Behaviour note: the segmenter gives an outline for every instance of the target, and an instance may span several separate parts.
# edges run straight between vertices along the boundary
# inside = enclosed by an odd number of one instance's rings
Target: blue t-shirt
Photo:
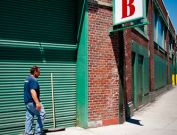
[[[25,104],[29,103],[30,102],[34,102],[34,101],[31,94],[31,89],[34,89],[36,91],[37,95],[37,96],[40,102],[40,87],[38,82],[36,78],[31,75],[27,77],[24,83],[24,100]]]

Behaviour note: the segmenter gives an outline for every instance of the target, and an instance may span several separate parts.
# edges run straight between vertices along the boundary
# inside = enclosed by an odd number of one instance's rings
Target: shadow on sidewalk
[[[141,120],[131,119],[131,118],[127,120],[127,122],[141,126],[145,126],[140,123]]]

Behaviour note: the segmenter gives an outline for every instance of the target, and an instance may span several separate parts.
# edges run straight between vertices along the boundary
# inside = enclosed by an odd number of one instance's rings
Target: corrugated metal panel
[[[41,69],[41,74],[39,81],[41,88],[41,98],[45,107],[47,115],[45,123],[45,128],[53,127],[52,110],[51,76],[51,72],[53,74],[54,88],[55,113],[56,117],[56,127],[63,127],[74,126],[76,122],[76,52],[76,12],[76,2],[72,0],[66,0],[62,1],[54,0],[34,0],[30,1],[22,0],[1,0],[0,5],[0,75],[0,128],[1,134],[18,134],[24,132],[25,118],[25,107],[23,101],[23,87],[24,79],[28,76],[30,67],[37,64]]]
[[[53,73],[54,87],[55,110],[57,127],[63,127],[74,126],[76,123],[76,65],[74,62],[66,63],[35,63],[13,62],[0,62],[0,107],[0,127],[1,133],[5,134],[9,134],[9,131],[13,130],[13,133],[18,131],[19,129],[21,133],[24,129],[25,115],[25,107],[23,101],[23,83],[25,78],[29,73],[29,67],[35,64],[41,68],[41,75],[39,79],[38,78],[41,88],[41,98],[46,109],[47,117],[45,123],[45,127],[53,127],[52,110],[52,102],[51,81],[50,74]]]
[[[23,84],[25,79],[29,73],[29,68],[34,65],[38,65],[41,69],[41,75],[39,80],[41,87],[41,97],[47,113],[47,117],[45,123],[45,129],[53,126],[52,112],[51,85],[51,80],[50,76],[53,72],[54,90],[55,107],[56,123],[56,127],[61,127],[75,126],[76,122],[76,51],[74,45],[43,43],[29,42],[16,41],[4,40],[0,40],[0,78],[0,114],[0,129],[2,134],[15,134],[22,133],[24,129],[25,119],[25,107],[23,101]]]
[[[166,84],[167,86],[167,62],[163,59],[157,55],[154,55],[154,77],[155,85],[155,89],[158,89],[165,86]]]
[[[76,44],[76,35],[77,37],[76,30],[77,29],[76,22],[76,1],[74,0],[66,0],[62,1],[56,0],[32,0],[28,1],[26,0],[0,0],[0,38],[3,39],[20,40],[29,41],[42,42],[57,43],[72,44]]]
[[[51,82],[50,74],[53,73],[54,89],[55,109],[56,119],[56,123],[57,127],[61,127],[75,126],[76,122],[76,54],[74,50],[60,50],[60,47],[53,49],[43,47],[43,53],[41,53],[40,47],[29,48],[25,48],[5,47],[3,44],[0,48],[0,84],[0,120],[0,127],[1,133],[6,134],[10,134],[11,131],[16,134],[18,131],[21,132],[24,130],[25,114],[25,109],[23,101],[23,84],[25,79],[29,73],[29,68],[34,65],[38,65],[41,69],[41,75],[39,79],[39,82],[41,86],[41,98],[45,107],[47,113],[47,117],[45,123],[46,128],[53,126],[52,115]]]

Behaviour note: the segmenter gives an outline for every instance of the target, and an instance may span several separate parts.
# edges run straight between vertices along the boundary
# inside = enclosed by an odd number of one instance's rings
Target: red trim
[[[118,118],[113,118],[115,119],[102,120],[103,124],[102,122],[103,126],[111,125],[118,124],[119,124],[119,122]]]

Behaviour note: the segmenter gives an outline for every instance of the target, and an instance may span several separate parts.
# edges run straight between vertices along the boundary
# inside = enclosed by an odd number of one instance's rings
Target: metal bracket
[[[142,26],[150,24],[149,23],[146,19],[145,21],[139,24],[132,24],[128,26],[122,25],[122,27],[120,28],[118,28],[114,30],[109,30],[109,35],[110,35],[115,32],[121,31],[129,28],[139,27]]]

